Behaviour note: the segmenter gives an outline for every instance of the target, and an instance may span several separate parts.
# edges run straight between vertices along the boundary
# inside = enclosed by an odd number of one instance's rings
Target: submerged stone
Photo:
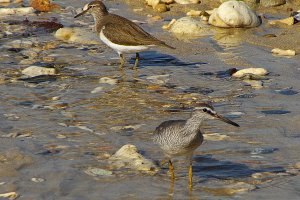
[[[137,147],[133,145],[129,144],[122,146],[115,154],[113,154],[109,159],[110,166],[117,169],[124,168],[129,168],[133,170],[141,171],[152,174],[156,173],[158,171],[158,167],[156,166],[152,160],[147,159],[139,153]]]
[[[23,71],[22,69],[22,74],[26,75],[30,77],[33,77],[43,75],[55,75],[57,73],[55,68],[49,68],[37,66],[31,66],[27,68],[26,67]]]

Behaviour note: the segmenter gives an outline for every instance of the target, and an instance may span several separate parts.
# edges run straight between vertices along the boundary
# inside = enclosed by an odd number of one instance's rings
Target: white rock
[[[159,84],[159,85],[167,83],[169,80],[171,75],[170,74],[166,74],[164,75],[160,75],[148,76],[146,79],[151,81],[152,83]]]
[[[275,49],[272,49],[272,53],[282,56],[295,56],[296,54],[297,53],[293,50],[285,50],[277,48],[273,48]]]
[[[104,87],[98,86],[100,87],[97,87],[91,91],[92,94],[97,93],[103,92],[104,91]]]
[[[200,2],[200,0],[175,0],[176,3],[181,4],[196,4]]]
[[[26,67],[23,71],[22,69],[22,74],[26,75],[30,77],[32,77],[42,75],[55,75],[56,73],[56,69],[54,68],[49,68],[37,66],[31,66],[27,68]]]
[[[103,77],[99,79],[99,83],[102,83],[112,85],[116,85],[118,81],[119,80],[107,77]]]
[[[23,7],[19,8],[0,8],[0,18],[4,16],[5,15],[22,15],[31,14],[35,12],[35,9],[32,7]]]
[[[69,42],[72,42],[84,44],[100,44],[101,42],[100,38],[96,34],[91,31],[79,28],[61,28],[56,31],[55,36],[58,39]]]
[[[220,5],[220,7],[214,10],[212,14],[209,18],[209,23],[212,25],[219,27],[255,27],[260,25],[261,24],[261,20],[256,14],[247,4],[242,1],[227,1]]]
[[[109,163],[110,161],[111,166],[118,169],[124,167],[129,168],[135,170],[142,171],[153,174],[154,173],[158,171],[158,169],[156,165],[151,160],[147,159],[140,154],[139,155],[138,150],[136,146],[129,144],[122,146],[114,155],[112,155],[109,159]]]
[[[244,76],[246,74],[252,74],[256,75],[263,76],[268,74],[268,71],[266,69],[262,68],[248,68],[240,70],[233,74],[232,75],[233,77],[240,78]]]
[[[3,45],[4,48],[30,48],[34,45],[32,41],[28,40],[16,40],[12,41]]]
[[[10,3],[12,1],[10,0],[0,0],[0,3]]]
[[[153,8],[159,4],[160,2],[160,0],[146,0],[147,5],[154,7]]]
[[[170,28],[170,31],[174,33],[174,34],[189,35],[206,35],[210,32],[207,26],[200,21],[198,20],[196,20],[190,17],[183,17],[173,22],[173,23]]]

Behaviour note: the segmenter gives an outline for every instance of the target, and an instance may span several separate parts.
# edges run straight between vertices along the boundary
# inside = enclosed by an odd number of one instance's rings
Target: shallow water
[[[54,77],[45,76],[26,79],[20,79],[22,69],[33,64],[18,64],[25,59],[16,49],[1,49],[0,74],[9,79],[0,84],[1,99],[0,120],[1,145],[0,150],[0,182],[6,182],[0,185],[0,193],[15,191],[20,195],[20,199],[175,199],[256,199],[260,198],[275,199],[295,199],[299,197],[300,182],[299,175],[279,175],[299,161],[300,126],[299,121],[299,55],[291,58],[274,57],[267,48],[243,43],[240,39],[228,40],[223,37],[213,35],[187,42],[175,41],[175,45],[181,44],[176,51],[162,49],[142,53],[141,65],[137,72],[128,67],[119,71],[117,54],[103,45],[92,45],[70,44],[56,40],[51,33],[38,31],[26,37],[16,33],[0,40],[1,45],[20,38],[37,42],[37,46],[43,50],[34,65],[57,67],[60,73]],[[126,169],[113,170],[113,177],[92,177],[83,172],[90,166],[110,169],[104,153],[112,154],[125,144],[135,144],[144,156],[159,162],[164,158],[159,149],[151,142],[151,133],[161,122],[171,119],[186,119],[189,115],[189,107],[193,101],[212,100],[217,111],[231,118],[242,127],[235,128],[218,121],[209,121],[204,128],[206,133],[217,133],[229,136],[221,140],[208,138],[196,151],[194,157],[194,187],[191,193],[187,187],[187,170],[185,160],[180,158],[174,162],[177,177],[174,186],[170,183],[166,165],[155,175],[150,175]],[[270,72],[261,89],[255,89],[243,81],[231,79],[225,71],[235,68],[240,69],[244,67],[264,67]],[[65,26],[74,25],[73,18],[74,14],[66,11],[61,14],[53,13],[29,18],[36,20],[43,20],[55,17]],[[129,18],[144,21],[145,17],[134,15],[126,5],[108,1],[107,6],[119,9],[113,11]],[[230,194],[222,189],[226,186],[238,182],[247,183],[255,188],[241,194]],[[149,25],[142,25],[145,29],[163,38],[170,37],[169,33],[161,31],[162,22]],[[119,80],[116,85],[100,85],[98,79],[102,77],[111,77]],[[160,84],[147,77],[155,75],[169,75],[161,79],[167,83]],[[83,1],[63,1],[63,7],[72,4],[76,8],[82,7]],[[269,171],[273,174],[261,179],[255,179],[250,175]],[[104,86],[103,92],[90,93],[99,86]],[[133,55],[129,55],[127,66],[133,65]],[[45,179],[40,183],[30,181],[33,177]],[[78,20],[92,24],[89,16]],[[264,31],[264,27],[254,30],[254,34]],[[52,44],[54,48],[44,48],[48,44]],[[233,116],[232,111],[243,114]],[[135,128],[121,128],[130,125]],[[46,60],[47,56],[55,59]]]

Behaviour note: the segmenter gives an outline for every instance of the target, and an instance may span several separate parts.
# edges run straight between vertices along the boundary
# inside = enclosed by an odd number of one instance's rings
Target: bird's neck
[[[100,32],[103,26],[103,20],[105,16],[109,14],[107,11],[105,12],[99,9],[99,11],[92,13],[92,15],[94,18],[95,25],[94,28],[97,33],[101,33]]]
[[[192,115],[186,122],[184,128],[185,131],[186,129],[186,133],[196,133],[200,130],[200,126],[201,126],[203,122],[203,118],[196,115]]]

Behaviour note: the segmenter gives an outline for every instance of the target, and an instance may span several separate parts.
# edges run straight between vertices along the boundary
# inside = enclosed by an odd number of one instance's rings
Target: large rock
[[[221,4],[219,8],[215,9],[209,18],[209,23],[212,25],[219,27],[223,27],[227,28],[232,27],[255,27],[260,25],[261,24],[261,20],[251,8],[245,3],[241,1],[228,1],[222,4]]]
[[[30,77],[38,76],[43,75],[55,75],[56,73],[56,69],[54,68],[49,68],[37,66],[31,66],[27,68],[26,67],[23,71],[22,69],[22,74],[23,74]]]
[[[156,165],[151,160],[147,159],[139,153],[137,147],[133,145],[129,144],[122,146],[114,155],[113,155],[109,158],[109,162],[112,168],[114,168],[119,169],[124,167],[127,168],[134,170],[142,171],[148,173],[153,174],[158,171],[158,169]]]
[[[265,7],[270,7],[282,5],[286,3],[286,0],[260,0],[260,4]]]
[[[96,34],[91,31],[79,28],[61,28],[56,31],[55,36],[58,39],[69,42],[72,42],[84,44],[100,44],[101,42],[100,38]]]
[[[208,26],[201,21],[200,20],[196,20],[190,17],[183,17],[175,21],[171,24],[169,28],[170,32],[175,33],[173,34],[191,35],[207,35],[209,31],[210,33]]]

